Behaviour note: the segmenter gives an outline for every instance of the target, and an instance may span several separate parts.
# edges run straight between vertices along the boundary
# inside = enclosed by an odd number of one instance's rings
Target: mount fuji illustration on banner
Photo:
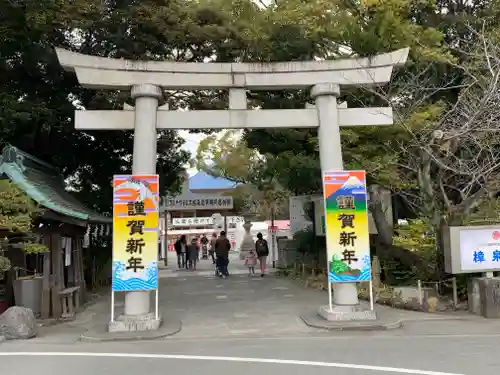
[[[329,265],[329,277],[331,282],[351,282],[370,281],[371,275],[367,203],[366,180],[366,173],[362,171],[326,171],[323,175],[323,182],[325,205],[325,222],[327,242],[327,250]]]

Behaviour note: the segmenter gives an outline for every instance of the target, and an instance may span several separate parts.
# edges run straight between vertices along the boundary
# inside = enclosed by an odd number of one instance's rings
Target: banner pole
[[[158,320],[159,318],[159,291],[158,286],[157,286],[155,294],[155,319]]]
[[[328,288],[329,304],[329,308],[330,312],[333,312],[332,293],[332,287],[330,279],[330,272],[329,270],[331,269],[330,264],[331,266],[331,262],[328,262],[327,278],[328,282]]]
[[[114,317],[115,313],[114,309],[115,305],[114,300],[114,291],[111,291],[111,322],[114,322]]]
[[[374,309],[374,304],[373,287],[373,283],[371,279],[370,278],[369,285],[369,289],[370,289],[369,293],[370,297],[370,306],[372,312]]]

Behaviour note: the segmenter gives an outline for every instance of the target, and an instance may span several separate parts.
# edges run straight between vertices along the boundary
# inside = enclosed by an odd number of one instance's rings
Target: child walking
[[[249,275],[250,276],[254,274],[255,274],[255,267],[257,263],[257,256],[255,252],[255,251],[252,250],[248,252],[245,259],[245,265],[248,267]]]

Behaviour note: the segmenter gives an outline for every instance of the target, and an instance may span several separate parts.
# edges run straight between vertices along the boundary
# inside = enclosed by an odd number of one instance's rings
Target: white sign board
[[[214,219],[211,217],[191,217],[187,218],[172,218],[172,226],[176,227],[197,226],[209,226],[214,225]],[[228,224],[235,224],[244,222],[244,218],[237,216],[228,216],[226,219]]]
[[[325,207],[324,198],[321,196],[315,196],[312,200],[314,203],[314,215],[316,234],[318,236],[325,236],[326,223],[325,218]]]
[[[171,211],[200,210],[228,210],[233,209],[233,198],[229,196],[200,196],[198,197],[181,197],[183,196],[174,197],[170,196],[166,197],[166,206],[167,210]]]
[[[495,226],[479,226],[457,227],[451,227],[449,240],[450,246],[445,252],[445,261],[446,271],[453,274],[464,273],[487,272],[500,270],[500,225]]]

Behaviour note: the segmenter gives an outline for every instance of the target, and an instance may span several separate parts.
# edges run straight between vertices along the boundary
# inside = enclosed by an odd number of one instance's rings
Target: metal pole
[[[456,277],[453,277],[452,280],[453,298],[454,309],[457,309],[458,305],[458,297],[457,284]]]
[[[276,254],[275,243],[276,239],[275,228],[275,206],[274,201],[271,206],[271,226],[272,230],[271,232],[271,236],[272,262],[272,267],[275,268],[276,266]]]
[[[111,291],[111,322],[114,322],[115,308],[114,297],[114,293],[115,292]]]
[[[329,304],[329,308],[330,312],[333,312],[332,293],[332,287],[330,279],[330,276],[331,262],[328,262],[327,276],[328,290]]]
[[[164,236],[165,246],[165,250],[164,265],[167,266],[168,266],[168,248],[169,244],[168,237],[168,228],[170,220],[170,215],[167,209],[165,212],[165,226],[164,230],[165,230]]]
[[[155,319],[158,320],[159,318],[159,286],[158,286],[155,292]]]
[[[372,312],[374,309],[374,304],[373,287],[373,283],[371,279],[370,278],[369,285],[369,290],[370,304],[370,308]]]
[[[419,302],[420,307],[422,306],[423,302],[422,289],[422,285],[421,280],[418,280],[417,282],[417,286]]]
[[[159,277],[157,272],[157,287],[155,291],[155,320],[159,320]],[[163,229],[166,228],[166,217],[164,217],[162,232],[160,234],[160,239],[162,244],[164,244],[164,240]],[[162,246],[163,250],[164,253],[165,246]],[[165,258],[166,258],[167,253],[166,255],[165,253]],[[158,269],[158,264],[157,267]]]
[[[160,260],[163,260],[165,263],[165,259],[167,255],[166,248],[166,240],[165,236],[166,232],[166,223],[167,219],[165,213],[163,217],[163,218],[160,219],[160,223],[162,224],[160,227],[159,235],[160,245]]]

